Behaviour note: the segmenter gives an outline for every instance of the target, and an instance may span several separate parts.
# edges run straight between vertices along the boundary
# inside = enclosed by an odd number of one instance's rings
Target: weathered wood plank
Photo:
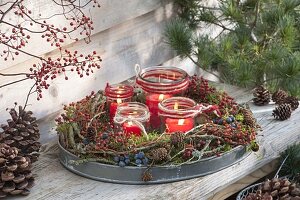
[[[55,142],[45,144],[40,159],[35,166],[35,172],[37,176],[37,185],[32,189],[32,193],[26,199],[98,199],[108,199],[113,200],[126,199],[148,199],[199,199],[203,200],[217,197],[221,200],[228,195],[219,192],[231,185],[242,179],[242,181],[245,185],[264,175],[274,168],[274,164],[268,165],[270,163],[278,157],[278,153],[286,149],[287,146],[296,141],[300,141],[300,126],[299,122],[300,116],[299,108],[288,121],[276,121],[272,119],[270,111],[264,112],[258,112],[255,114],[264,130],[259,136],[259,141],[261,148],[258,153],[252,153],[240,162],[232,166],[213,174],[199,178],[167,184],[138,186],[134,185],[127,185],[104,183],[91,180],[73,174],[62,167],[59,162],[57,156],[57,146]],[[235,90],[235,95],[240,96],[246,95],[247,92],[240,90]],[[252,178],[244,182],[242,177],[246,177],[250,174]],[[255,171],[267,165],[268,166],[257,172]],[[48,119],[43,123],[48,123]]]
[[[100,0],[101,8],[92,8],[91,4],[82,10],[86,13],[91,16],[94,21],[94,29],[91,35],[95,35],[105,30],[113,27],[117,25],[133,19],[157,9],[165,4],[160,0],[143,1],[137,0]],[[43,0],[38,1],[24,1],[24,4],[32,11],[32,15],[36,18],[42,18],[51,16],[55,13],[61,12],[61,9],[57,6],[51,1]],[[31,37],[28,47],[23,48],[27,50],[29,49],[32,54],[39,55],[43,55],[49,52],[57,50],[57,48],[47,43],[40,35],[36,34]],[[26,55],[21,53],[14,61],[10,60],[6,61],[0,58],[0,70],[5,69],[26,61],[31,58]],[[69,25],[64,18],[60,16],[56,16],[48,21],[60,27],[69,27]],[[11,23],[13,23],[17,20],[14,15],[10,16],[6,16],[5,20],[7,20]],[[74,43],[74,41],[66,37],[63,47]],[[77,33],[72,36],[81,40],[86,37]],[[3,45],[0,45],[0,52],[7,48]],[[5,25],[0,26],[2,31],[8,27]],[[37,27],[30,27],[31,29]],[[43,16],[39,16],[40,13]]]
[[[250,174],[246,176],[234,183],[225,188],[220,190],[221,191],[216,193],[210,198],[208,199],[212,200],[216,200],[225,199],[234,194],[240,191],[244,188],[252,184],[258,180],[276,170],[276,168],[278,165],[278,159],[274,160],[262,167]]]

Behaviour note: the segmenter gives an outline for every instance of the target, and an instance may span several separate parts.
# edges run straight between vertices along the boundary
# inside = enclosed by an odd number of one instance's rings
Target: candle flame
[[[185,120],[183,119],[179,119],[178,121],[178,125],[183,125]]]
[[[178,102],[175,102],[174,106],[174,110],[178,110]]]
[[[164,98],[164,94],[160,94],[158,99],[160,100],[158,101],[162,101]]]
[[[117,104],[123,103],[122,102],[122,100],[118,98],[117,99]]]
[[[174,72],[173,75],[174,81],[176,78],[176,74]]]
[[[130,126],[134,125],[133,124],[132,121],[128,121],[127,125],[128,124]]]
[[[160,84],[161,81],[160,74],[158,77],[158,81]]]

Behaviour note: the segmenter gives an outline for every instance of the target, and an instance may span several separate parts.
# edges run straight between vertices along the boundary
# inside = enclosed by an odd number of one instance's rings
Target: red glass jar
[[[107,104],[108,110],[110,115],[110,119],[111,123],[113,123],[113,119],[115,115],[118,105],[125,102],[130,102],[134,92],[134,90],[132,86],[123,84],[120,84],[110,85],[108,83],[105,89],[105,93]]]
[[[145,135],[149,127],[149,124],[150,114],[147,106],[141,103],[135,102],[131,102],[127,103],[123,103],[118,106],[114,120],[115,126],[114,126],[117,131],[122,131],[128,136],[134,135],[136,136],[140,136],[144,133]]]
[[[162,124],[161,129],[162,132],[171,133],[179,131],[181,132],[185,132],[190,130],[194,128],[195,124],[195,117],[199,112],[199,108],[197,104],[194,100],[188,98],[182,97],[171,97],[173,98],[166,99],[159,103],[159,113],[158,113],[161,119]]]
[[[187,73],[183,70],[175,67],[169,67],[155,66],[151,67],[141,70],[137,75],[136,82],[143,90],[146,94],[146,104],[148,107],[151,115],[150,119],[150,123],[152,128],[157,129],[160,127],[160,120],[158,116],[158,105],[162,100],[167,99],[175,95],[179,95],[183,93],[187,89],[189,82],[189,77]]]

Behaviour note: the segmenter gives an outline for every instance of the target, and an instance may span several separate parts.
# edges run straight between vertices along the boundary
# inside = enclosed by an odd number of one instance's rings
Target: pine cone
[[[296,110],[299,106],[299,102],[297,97],[290,96],[286,98],[285,98],[283,103],[286,103],[291,105],[292,110]]]
[[[2,124],[1,127],[3,130],[3,132],[0,132],[0,143],[4,143],[12,147],[15,147],[19,149],[21,154],[25,156],[31,156],[33,162],[37,160],[37,154],[31,154],[39,151],[41,145],[38,141],[40,136],[38,126],[36,122],[36,118],[31,116],[34,114],[30,111],[24,111],[22,107],[23,106],[19,106],[19,111],[17,112],[14,108],[9,111],[12,119],[8,119],[7,122],[9,124]]]
[[[253,128],[259,127],[259,125],[258,125],[255,117],[254,117],[252,112],[250,111],[252,110],[244,109],[245,108],[241,109],[241,113],[242,113],[244,117],[244,122],[243,120],[244,124],[245,124]]]
[[[164,148],[156,148],[158,149],[154,149],[150,151],[151,158],[152,158],[154,162],[159,162],[167,160],[169,157],[168,151]]]
[[[272,115],[277,119],[281,120],[285,120],[289,118],[290,118],[292,111],[292,110],[291,106],[292,105],[284,103],[286,104],[281,104],[274,109]]]
[[[145,182],[151,181],[153,178],[152,174],[148,171],[150,170],[146,170],[142,175],[142,180]]]
[[[32,167],[30,158],[21,156],[19,153],[18,149],[14,147],[10,147],[4,143],[0,143],[0,171],[1,177],[0,184],[2,187],[0,190],[0,197],[4,198],[8,195],[18,195],[16,194],[29,195],[29,189],[33,186],[34,182],[34,178],[32,177],[31,168]]]
[[[254,104],[257,105],[261,106],[264,105],[268,104],[270,101],[270,93],[267,89],[262,86],[260,86],[256,88],[255,89],[253,94],[255,98],[253,98]]]
[[[174,145],[176,147],[178,147],[182,145],[184,141],[184,136],[183,132],[175,132],[170,136],[171,144]]]
[[[96,133],[96,131],[94,127],[88,127],[87,130],[87,136],[86,136],[89,141],[92,142],[90,141],[95,141]]]
[[[165,148],[168,152],[171,150],[171,146],[170,143],[164,142],[162,144],[161,142],[158,146],[161,148]]]
[[[282,104],[287,97],[288,97],[288,93],[285,91],[280,89],[278,90],[272,94],[272,100],[277,104]]]
[[[257,193],[251,193],[245,198],[243,199],[248,200],[255,200],[260,199],[264,200],[265,199],[281,199],[285,200],[290,199],[295,199],[295,200],[300,198],[300,189],[295,183],[291,183],[288,179],[284,178],[284,179],[273,178],[272,180],[266,180],[256,192]]]

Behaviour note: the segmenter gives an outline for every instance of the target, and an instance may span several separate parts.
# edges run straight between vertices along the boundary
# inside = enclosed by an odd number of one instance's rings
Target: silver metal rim
[[[246,147],[242,146],[238,146],[230,151],[225,153],[218,157],[214,157],[200,160],[199,162],[189,164],[185,164],[180,166],[158,166],[152,167],[150,171],[154,178],[151,181],[147,182],[142,181],[142,175],[146,169],[146,167],[136,167],[132,166],[120,167],[116,165],[112,165],[104,164],[96,162],[90,162],[78,165],[69,164],[71,160],[77,160],[80,158],[73,154],[68,151],[58,142],[59,148],[60,150],[59,155],[59,159],[62,165],[66,168],[72,172],[81,176],[89,178],[94,180],[113,183],[130,184],[138,185],[145,184],[152,184],[167,183],[189,179],[204,176],[218,171],[228,167],[242,160],[248,156],[251,152],[247,152]]]

